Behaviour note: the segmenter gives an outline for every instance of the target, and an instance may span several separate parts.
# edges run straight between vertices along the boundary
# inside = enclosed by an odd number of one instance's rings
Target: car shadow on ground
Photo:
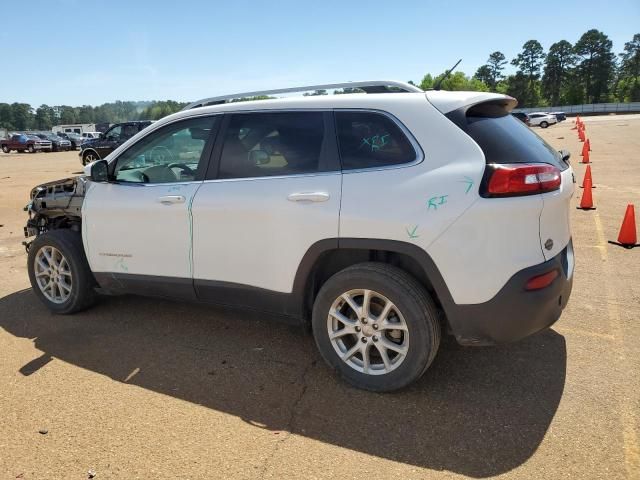
[[[450,471],[476,477],[485,477],[504,473],[524,463],[536,451],[554,416],[563,392],[566,369],[566,345],[562,336],[550,330],[515,344],[493,348],[463,348],[446,341],[428,372],[414,386],[394,394],[375,394],[348,387],[329,371],[317,354],[312,338],[300,329],[269,320],[260,315],[226,311],[203,305],[188,305],[153,299],[132,297],[104,297],[94,309],[71,316],[50,315],[29,289],[0,298],[0,326],[14,336],[31,339],[42,354],[19,369],[25,377],[43,369],[55,358],[124,382],[240,417],[257,428],[288,432],[364,453],[425,468]]]

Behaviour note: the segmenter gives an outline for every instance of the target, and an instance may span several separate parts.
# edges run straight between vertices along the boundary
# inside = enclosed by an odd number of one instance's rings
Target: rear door
[[[341,179],[331,113],[318,111],[299,111],[277,112],[228,113],[207,178],[195,197],[192,208],[193,228],[194,282],[199,298],[226,304],[249,304],[261,302],[259,306],[267,310],[280,310],[282,303],[267,300],[292,292],[295,275],[305,253],[319,240],[338,238]]]

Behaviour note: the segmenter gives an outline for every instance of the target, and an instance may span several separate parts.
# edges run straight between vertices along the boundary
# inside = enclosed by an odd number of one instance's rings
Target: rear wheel
[[[10,153],[10,150],[7,145],[2,145],[2,151],[5,153]]]
[[[547,128],[549,126],[548,122],[544,121],[543,120],[540,124],[540,127],[543,128]]]
[[[396,267],[379,263],[363,263],[345,269],[331,277],[322,287],[314,303],[312,323],[315,340],[323,359],[345,380],[356,387],[374,391],[392,391],[406,386],[421,377],[435,357],[440,341],[440,327],[435,306],[425,289],[412,277]]]
[[[80,235],[72,230],[61,229],[50,231],[39,236],[30,245],[28,257],[28,271],[31,284],[36,295],[52,312],[60,314],[71,314],[87,308],[94,303],[96,296],[95,289],[95,280],[90,270],[84,251]]]

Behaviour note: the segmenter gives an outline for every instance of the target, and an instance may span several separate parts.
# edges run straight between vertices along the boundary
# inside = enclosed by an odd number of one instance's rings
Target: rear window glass
[[[511,115],[495,117],[473,116],[466,117],[466,126],[463,128],[470,137],[474,139],[484,152],[487,163],[507,164],[512,163],[547,163],[555,166],[563,170],[568,166],[563,162],[559,153],[523,123]]]
[[[416,152],[407,137],[393,120],[385,115],[373,112],[335,112],[336,124],[343,170],[380,167],[408,163],[416,160]]]

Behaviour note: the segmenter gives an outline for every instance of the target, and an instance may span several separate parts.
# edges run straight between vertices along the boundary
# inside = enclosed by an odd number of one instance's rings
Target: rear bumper
[[[481,304],[455,305],[446,311],[449,324],[458,342],[463,345],[491,345],[516,341],[549,327],[557,321],[568,301],[572,289],[574,262],[572,241],[564,249],[549,261],[518,271],[490,301]],[[546,273],[555,268],[558,269],[559,274],[551,284],[543,289],[532,291],[525,290],[526,282],[533,277]]]

